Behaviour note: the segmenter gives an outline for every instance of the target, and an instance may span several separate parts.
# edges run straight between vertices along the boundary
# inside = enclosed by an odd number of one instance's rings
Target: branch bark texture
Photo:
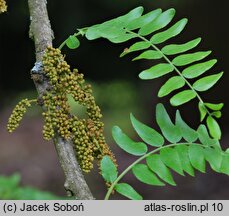
[[[41,98],[44,93],[51,87],[46,76],[44,74],[42,66],[42,59],[45,50],[48,46],[52,46],[53,33],[51,27],[48,15],[47,8],[47,0],[28,0],[28,4],[29,6],[31,23],[30,28],[30,37],[34,40],[36,53],[36,62],[34,67],[31,71],[32,78],[34,81],[38,94],[38,98]],[[87,200],[94,199],[92,194],[85,180],[78,162],[77,162],[73,146],[72,141],[64,140],[57,132],[53,140],[56,148],[60,163],[65,175],[66,179],[64,187],[69,195],[73,195],[78,199]]]

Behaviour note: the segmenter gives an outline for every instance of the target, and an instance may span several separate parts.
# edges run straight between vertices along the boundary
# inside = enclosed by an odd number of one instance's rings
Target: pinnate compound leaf
[[[229,175],[229,165],[228,167],[229,161],[229,153],[225,153],[223,156],[221,165],[220,172],[225,173],[223,174]]]
[[[160,156],[164,164],[176,172],[181,175],[184,175],[181,161],[178,153],[176,149],[174,148],[165,148],[160,151]]]
[[[190,64],[194,62],[199,61],[203,59],[208,56],[211,52],[212,51],[205,51],[203,52],[199,52],[188,54],[184,54],[179,56],[174,59],[173,59],[172,63],[177,66],[184,66]]]
[[[166,182],[171,185],[176,186],[176,183],[174,181],[170,171],[169,170],[162,161],[159,154],[155,154],[146,158],[146,161],[149,168],[154,172],[162,179]]]
[[[162,48],[162,52],[166,55],[173,55],[182,53],[192,49],[198,45],[200,43],[201,39],[202,38],[198,38],[196,39],[195,39],[184,44],[174,44],[168,45]]]
[[[125,183],[118,183],[120,184],[116,184],[115,189],[118,193],[132,200],[142,200],[143,198],[140,194],[135,191],[129,184]]]
[[[144,143],[140,142],[136,142],[132,140],[125,134],[122,131],[118,126],[114,126],[112,129],[112,134],[115,141],[119,146],[121,148],[128,153],[134,155],[138,156],[143,155],[147,152],[147,147]]]
[[[164,186],[165,184],[159,180],[157,176],[149,169],[147,165],[143,164],[138,164],[136,165],[132,168],[132,170],[134,175],[135,175],[138,180],[146,184],[158,186]]]
[[[211,60],[210,60],[206,62],[196,64],[191,66],[187,68],[182,72],[183,76],[189,79],[195,78],[201,75],[213,67],[217,62],[217,60],[215,59]]]
[[[204,103],[200,102],[198,104],[198,108],[200,112],[200,117],[201,123],[203,121],[207,114],[207,111],[204,105]]]
[[[153,44],[159,44],[166,41],[171,38],[176,36],[182,32],[182,31],[185,27],[188,21],[185,17],[184,19],[183,19],[179,21],[167,30],[166,30],[163,32],[158,33],[153,36],[152,37],[150,40]]]
[[[158,64],[154,66],[149,69],[142,71],[139,75],[140,79],[146,80],[151,79],[157,78],[169,73],[173,71],[174,69],[175,68],[171,65],[166,63],[160,63],[162,64]]]
[[[139,30],[139,34],[143,36],[150,34],[158,30],[163,28],[169,24],[175,15],[175,8],[174,10],[173,8],[166,11],[161,14],[155,19],[149,23],[145,25]]]
[[[222,153],[218,150],[217,149],[209,148],[205,148],[204,151],[205,158],[209,163],[212,169],[217,172],[220,172],[220,169],[223,157]]]
[[[179,110],[177,110],[176,115],[176,124],[180,129],[181,133],[183,137],[187,142],[192,143],[198,139],[198,135],[196,131],[191,128],[185,123],[180,114]]]
[[[215,85],[222,76],[223,74],[223,72],[213,75],[207,76],[198,80],[193,84],[193,88],[198,91],[205,91],[209,89]]]
[[[157,59],[161,59],[163,55],[158,51],[152,50],[148,50],[144,52],[135,58],[134,57],[133,61],[141,59],[146,59],[150,60]]]
[[[221,130],[219,125],[215,119],[213,117],[209,116],[208,115],[207,121],[207,125],[211,136],[216,139],[220,140],[221,138]]]
[[[130,22],[126,27],[128,30],[134,30],[146,25],[147,24],[150,22],[151,22],[156,18],[162,13],[162,10],[161,9],[158,9],[154,10]]]
[[[185,85],[185,81],[182,77],[178,76],[174,76],[170,78],[160,89],[158,93],[158,97],[163,97],[169,94],[175,90],[181,88]]]
[[[170,100],[171,105],[174,106],[179,106],[183,104],[188,102],[196,97],[196,93],[192,90],[185,90],[181,92],[180,92],[173,96]]]
[[[204,154],[203,148],[201,146],[197,145],[190,145],[189,148],[189,155],[190,161],[193,167],[203,173],[205,173],[206,167],[205,159]]]
[[[163,145],[164,143],[164,139],[157,131],[152,128],[151,128],[137,120],[133,115],[133,114],[130,115],[131,121],[131,122],[134,128],[137,133],[141,138],[143,141],[150,145],[155,147],[159,147]]]
[[[211,110],[218,111],[222,109],[224,105],[223,103],[216,104],[210,103],[204,103],[206,107],[210,108]]]
[[[101,169],[102,175],[106,182],[108,182],[113,183],[116,179],[118,174],[117,169],[115,165],[109,156],[104,156],[102,160],[101,161]]]
[[[179,145],[175,147],[176,150],[179,156],[182,166],[183,170],[190,175],[193,176],[195,175],[194,170],[191,164],[189,159],[189,155],[188,146],[186,145]]]
[[[169,142],[174,143],[178,142],[181,140],[182,136],[180,131],[178,127],[172,123],[172,122],[165,108],[162,104],[158,104],[156,108],[156,119],[157,123],[159,126],[164,136]]]
[[[146,49],[150,47],[151,45],[150,43],[145,41],[140,41],[142,42],[137,42],[130,47],[129,49],[125,49],[124,52],[119,56],[122,57],[127,54],[133,52]]]
[[[73,35],[69,36],[69,37],[66,41],[66,43],[67,47],[71,49],[75,49],[79,47],[80,46],[80,42],[77,37],[76,37]]]

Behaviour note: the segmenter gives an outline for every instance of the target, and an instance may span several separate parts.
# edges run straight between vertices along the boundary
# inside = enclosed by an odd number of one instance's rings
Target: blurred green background
[[[29,26],[30,21],[28,11],[27,1],[20,1],[8,0],[9,9],[7,13],[0,16],[0,175],[5,175],[0,178],[0,199],[51,199],[66,196],[63,186],[64,180],[63,174],[58,162],[53,144],[43,140],[41,131],[43,122],[39,108],[30,109],[17,131],[9,135],[6,130],[6,123],[12,109],[19,99],[25,97],[32,98],[37,96],[29,73],[35,61],[33,42],[28,38]],[[186,1],[176,0],[147,0],[117,1],[103,0],[96,1],[88,0],[72,0],[62,1],[48,0],[48,7],[50,19],[55,36],[54,46],[58,46],[64,39],[78,28],[92,25],[120,15],[137,6],[143,5],[146,11],[158,8],[167,9],[173,6],[177,11],[176,20],[185,16],[189,19],[189,23],[184,33],[171,42],[182,43],[201,36],[203,40],[197,50],[213,50],[212,58],[218,58],[218,63],[214,71],[225,71],[224,77],[216,87],[203,95],[206,101],[213,102],[225,102],[223,117],[220,121],[223,132],[222,145],[227,148],[229,139],[228,134],[229,120],[227,111],[229,103],[227,92],[228,71],[229,30],[227,26],[229,15],[227,11],[228,5],[227,1],[191,0]],[[150,81],[142,81],[137,78],[138,72],[152,64],[148,62],[131,62],[131,56],[120,59],[119,54],[130,44],[113,45],[107,41],[101,40],[91,42],[81,39],[81,47],[75,51],[63,50],[70,65],[85,74],[85,78],[92,84],[97,103],[100,105],[104,117],[106,137],[108,142],[115,153],[121,170],[129,164],[134,158],[130,157],[115,146],[110,132],[113,125],[118,125],[134,139],[136,135],[130,126],[129,113],[134,113],[138,119],[150,125],[155,127],[155,106],[159,101],[165,104],[172,116],[175,110],[168,105],[168,98],[160,100],[156,97],[158,89],[165,79]],[[167,186],[162,188],[147,186],[138,182],[130,173],[124,178],[132,185],[136,185],[136,190],[140,191],[145,199],[229,199],[229,177],[213,173],[209,168],[206,174],[196,173],[196,178],[175,176],[178,187]],[[106,189],[102,180],[96,170],[85,176],[93,193],[97,199],[103,199]],[[192,127],[197,127],[199,119],[196,100],[180,108],[184,118]],[[81,107],[75,106],[75,112],[82,113]],[[123,199],[115,194],[114,199]],[[21,180],[18,175],[12,175],[20,172]],[[51,194],[39,191],[50,191]]]

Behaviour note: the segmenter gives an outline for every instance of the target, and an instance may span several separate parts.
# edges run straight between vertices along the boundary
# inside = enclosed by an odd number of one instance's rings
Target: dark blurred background
[[[43,140],[41,131],[43,122],[41,118],[39,108],[31,109],[15,133],[9,135],[6,130],[6,123],[12,109],[20,98],[26,97],[30,98],[36,96],[33,83],[30,77],[30,72],[35,60],[33,42],[28,38],[30,21],[28,10],[27,1],[21,1],[7,0],[9,8],[7,13],[0,15],[0,175],[10,175],[16,172],[21,174],[22,185],[28,185],[63,196],[66,194],[63,188],[64,178],[58,162],[53,144]],[[220,121],[223,133],[222,144],[224,148],[228,148],[229,137],[227,132],[229,125],[229,120],[227,111],[229,104],[227,83],[229,79],[229,65],[228,58],[229,42],[228,38],[229,34],[228,22],[229,18],[227,1],[191,0],[186,1],[176,0],[159,0],[151,1],[147,0],[115,1],[72,0],[62,1],[48,0],[48,7],[50,19],[55,36],[54,46],[58,47],[61,42],[78,28],[92,25],[120,15],[139,5],[144,6],[145,12],[158,8],[166,9],[173,7],[178,11],[175,20],[186,16],[190,21],[184,33],[170,42],[182,43],[200,36],[203,40],[196,50],[213,50],[212,58],[218,58],[218,63],[212,72],[225,71],[223,78],[216,87],[201,96],[208,102],[225,102],[223,117]],[[130,62],[132,55],[119,59],[119,55],[128,44],[115,45],[103,40],[99,40],[90,42],[82,39],[80,48],[75,51],[64,49],[68,63],[73,67],[77,67],[85,76],[88,81],[92,83],[96,99],[103,111],[107,140],[115,153],[121,170],[127,166],[133,159],[116,147],[111,136],[111,129],[112,125],[118,125],[133,138],[137,135],[130,126],[129,113],[133,112],[141,121],[155,127],[155,107],[158,102],[164,102],[172,116],[175,111],[168,103],[168,98],[161,100],[156,97],[158,89],[166,78],[150,81],[140,81],[137,76],[142,69],[149,67],[152,63],[146,62]],[[178,187],[167,186],[162,188],[147,186],[136,181],[130,173],[124,178],[132,185],[136,185],[136,190],[140,191],[145,199],[229,199],[229,177],[215,173],[208,168],[206,174],[196,173],[196,177],[181,177],[174,174]],[[198,127],[199,117],[197,109],[197,100],[180,107],[183,118],[193,127]],[[102,180],[95,170],[86,176],[88,183],[97,199],[103,199],[106,189]],[[115,194],[114,199],[123,199]]]

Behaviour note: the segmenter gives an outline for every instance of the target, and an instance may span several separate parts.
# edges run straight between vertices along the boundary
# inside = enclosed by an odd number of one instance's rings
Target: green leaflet
[[[200,116],[201,122],[202,122],[207,114],[207,111],[204,105],[204,103],[200,102],[198,104],[198,108],[200,112]]]
[[[120,25],[117,25],[117,20],[112,20],[105,22],[101,24],[96,25],[88,28],[85,35],[88,40],[94,40],[102,37],[103,38],[109,39],[118,37],[125,34],[125,31],[118,26]]]
[[[209,129],[209,131],[212,137],[219,140],[221,139],[221,130],[219,125],[215,119],[213,117],[209,116],[208,115],[207,121],[207,125]]]
[[[165,148],[160,151],[160,155],[162,160],[164,164],[176,172],[181,175],[184,175],[181,161],[178,153],[176,149],[174,148]]]
[[[149,168],[154,172],[162,179],[166,182],[171,185],[176,186],[176,183],[174,181],[170,171],[169,170],[162,161],[159,155],[157,153],[146,158],[146,161]]]
[[[134,128],[137,133],[141,138],[143,141],[150,145],[155,147],[159,147],[163,145],[164,143],[164,138],[156,131],[152,128],[151,128],[137,120],[132,114],[130,114],[131,122]]]
[[[147,165],[143,164],[138,164],[136,165],[132,168],[132,170],[134,175],[135,175],[138,180],[146,184],[157,186],[164,186],[165,184],[159,180],[155,174],[149,169]]]
[[[225,174],[229,175],[229,165],[228,167],[229,161],[229,154],[227,153],[226,152],[223,156],[221,165],[220,172],[224,173]]]
[[[188,142],[192,143],[198,139],[198,135],[196,131],[189,127],[183,120],[180,114],[179,110],[177,110],[176,115],[176,124],[179,128],[184,139]]]
[[[180,92],[173,96],[170,100],[171,105],[175,106],[179,106],[195,98],[196,97],[196,93],[192,90],[185,90],[181,92]]]
[[[125,151],[129,153],[130,154],[138,156],[145,154],[147,151],[147,147],[144,143],[140,142],[136,142],[132,140],[125,134],[122,131],[118,126],[114,126],[112,129],[112,134],[114,139],[119,146],[121,148]]]
[[[160,89],[158,93],[158,97],[163,97],[169,94],[173,91],[177,89],[181,88],[185,85],[185,81],[182,77],[178,76],[173,76],[175,77],[171,77]]]
[[[191,164],[189,159],[189,155],[188,146],[184,145],[178,145],[180,146],[176,146],[175,148],[179,156],[181,162],[182,168],[185,172],[192,176],[196,175],[194,174],[194,170]]]
[[[117,38],[121,35],[122,37],[125,33],[125,31],[123,28],[126,26],[135,19],[136,19],[142,15],[144,9],[142,8],[144,7],[138,7],[132,10],[127,14],[111,20],[105,22],[101,24],[98,24],[88,28],[85,35],[88,40],[92,40],[97,39],[101,37],[106,38],[113,41],[112,38]]]
[[[134,30],[139,28],[151,22],[156,18],[162,13],[162,10],[161,9],[158,9],[154,10],[140,17],[139,17],[128,24],[126,27],[128,30]]]
[[[222,76],[223,74],[223,72],[213,75],[208,76],[200,79],[198,80],[193,84],[193,88],[198,91],[205,91],[209,89],[215,85]]]
[[[144,198],[134,190],[133,187],[132,188],[129,184],[125,183],[120,183],[115,186],[115,190],[120,194],[130,199],[135,200],[141,200]]]
[[[210,103],[204,103],[206,107],[210,108],[212,110],[217,111],[222,109],[224,105],[223,103],[216,104]]]
[[[122,57],[129,53],[136,51],[137,51],[149,48],[151,45],[150,43],[145,41],[140,41],[142,42],[137,42],[130,47],[129,49],[125,49],[123,53],[121,53],[120,57]]]
[[[217,62],[217,60],[215,59],[211,60],[210,60],[206,62],[196,64],[191,66],[187,68],[182,72],[183,76],[190,79],[195,78],[201,75],[213,67]]]
[[[202,38],[198,38],[196,39],[195,39],[184,44],[174,44],[168,45],[162,48],[162,52],[166,55],[173,55],[185,52],[192,49],[198,45],[200,43],[201,39]]]
[[[125,27],[129,25],[129,23],[130,23],[139,18],[143,14],[144,8],[141,6],[140,6],[136,8],[131,10],[131,11],[124,15],[116,18],[115,20],[118,20],[119,23],[121,23],[123,24],[119,27]]]
[[[158,33],[153,36],[152,37],[150,40],[153,44],[159,44],[166,41],[171,38],[176,36],[182,32],[182,31],[185,27],[188,21],[185,17],[184,19],[183,19],[179,21],[167,30],[166,30],[163,32]]]
[[[153,60],[154,59],[160,59],[164,56],[158,51],[152,50],[148,50],[144,52],[135,58],[134,57],[133,61],[143,59]]]
[[[207,129],[205,125],[200,125],[197,131],[199,139],[202,144],[206,146],[213,146],[217,148],[220,148],[220,146],[218,142],[218,140],[210,138],[209,134],[208,133]]]
[[[140,78],[144,80],[157,78],[164,75],[169,73],[173,71],[174,69],[174,67],[169,64],[163,63],[159,64],[158,64],[154,66],[149,69],[142,71],[139,75]]]
[[[193,167],[201,172],[205,173],[206,166],[205,161],[204,153],[203,148],[197,145],[190,145],[189,148],[189,155],[190,161]]]
[[[212,112],[211,115],[217,118],[221,118],[222,115],[221,111],[214,111],[216,112]]]
[[[101,167],[100,165],[101,169],[102,175],[106,182],[108,182],[113,183],[116,179],[118,174],[117,169],[113,162],[110,158],[109,156],[104,156],[102,160],[101,161]]]
[[[221,152],[218,150],[210,148],[205,148],[204,151],[205,158],[209,163],[212,169],[217,172],[220,172],[221,165],[223,157]]]
[[[163,28],[169,24],[175,15],[175,9],[169,9],[161,14],[155,19],[151,22],[147,24],[140,28],[139,33],[140,35],[145,36],[158,30]]]
[[[212,51],[206,51],[204,52],[199,52],[188,54],[184,54],[179,56],[174,59],[173,59],[172,63],[177,66],[184,66],[190,64],[194,62],[199,61],[203,59],[208,56],[211,52]]]
[[[79,47],[80,46],[80,42],[76,36],[73,35],[69,36],[69,37],[66,42],[67,47],[71,49],[75,49]]]
[[[172,143],[176,143],[180,141],[182,137],[181,133],[178,127],[172,123],[172,122],[165,108],[162,104],[158,104],[156,108],[156,119],[157,123],[159,126],[164,136],[168,141]]]
[[[109,38],[108,40],[113,43],[122,43],[134,38],[136,38],[136,36],[132,34],[128,34],[124,33],[126,34],[121,34],[118,36],[113,38]]]

